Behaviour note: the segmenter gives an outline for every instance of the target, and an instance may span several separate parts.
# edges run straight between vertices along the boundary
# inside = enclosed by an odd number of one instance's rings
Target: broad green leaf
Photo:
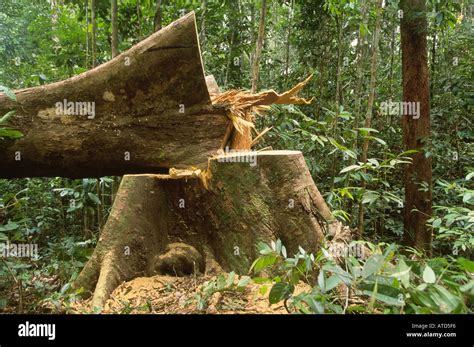
[[[267,267],[272,265],[276,262],[277,258],[276,256],[272,255],[267,255],[260,257],[255,260],[250,269],[251,272],[252,270],[256,273],[260,272],[262,270]]]
[[[332,276],[326,279],[325,287],[325,291],[327,292],[333,289],[338,285],[340,284],[342,280],[341,279],[339,276],[335,275]]]
[[[434,220],[432,224],[433,228],[437,228],[441,225],[442,221],[442,219],[440,218],[438,218]]]
[[[254,280],[252,281],[258,284],[269,283],[271,282],[271,279],[264,277],[255,277],[251,280]]]
[[[398,272],[391,275],[393,277],[395,277],[399,279],[405,288],[408,288],[410,284],[409,281],[410,277],[411,267],[408,267],[404,260],[400,259],[398,262],[397,267]]]
[[[374,158],[369,158],[368,161],[369,162],[372,164],[374,165],[372,166],[379,167],[380,165],[380,163]]]
[[[337,265],[336,265],[327,264],[323,266],[323,270],[326,272],[331,272],[335,275],[347,285],[352,285],[352,279],[353,281],[351,274],[347,272]]]
[[[0,225],[0,231],[12,231],[18,229],[20,226],[16,223],[12,222],[10,222],[5,225]]]
[[[435,283],[436,279],[436,276],[433,270],[427,264],[423,272],[423,279],[425,283]]]
[[[283,245],[282,244],[281,253],[284,258],[287,258],[287,251],[285,246]]]
[[[412,150],[408,150],[403,152],[398,155],[398,157],[406,156],[408,154],[412,154],[420,152],[418,150],[410,149]]]
[[[9,98],[14,101],[17,101],[16,95],[15,94],[11,89],[4,86],[0,86],[0,92],[2,92]]]
[[[272,253],[273,251],[269,245],[263,242],[259,242],[258,245],[259,253],[263,255],[266,255]]]
[[[447,289],[440,285],[434,285],[435,288],[439,294],[443,302],[442,303],[446,305],[448,309],[446,310],[442,310],[448,313],[455,313],[456,309],[463,305],[462,299],[461,299],[450,292]]]
[[[358,169],[361,167],[358,165],[350,165],[350,166],[343,168],[340,172],[340,174],[348,172],[354,170]]]
[[[220,290],[226,287],[226,279],[224,275],[219,275],[217,278],[216,283],[217,289]]]
[[[234,284],[235,276],[235,272],[233,271],[231,272],[230,272],[227,278],[226,285],[228,287],[233,285]]]
[[[4,115],[4,116],[0,118],[0,124],[4,124],[8,122],[9,119],[13,117],[13,116],[16,112],[16,110],[12,110],[8,112]]]
[[[359,131],[363,133],[368,133],[373,132],[378,133],[379,131],[375,129],[371,128],[368,128],[362,127],[357,129],[359,130]]]
[[[364,193],[362,201],[363,204],[370,204],[376,201],[380,196],[377,192],[371,191],[369,191]]]
[[[460,257],[460,258],[457,259],[457,262],[460,264],[463,269],[469,272],[474,273],[474,262],[468,259]]]
[[[377,285],[373,284],[362,284],[361,287],[363,293],[377,300],[385,303],[392,306],[404,306],[405,304],[402,293],[398,290],[390,286],[378,284]]]
[[[463,198],[463,202],[465,203],[469,203],[469,202],[473,196],[473,194],[468,192],[469,193],[464,194]]]
[[[251,280],[249,276],[243,276],[239,281],[237,285],[237,287],[245,287],[249,284],[250,280]]]
[[[318,275],[317,282],[318,280],[318,284],[322,292],[325,292],[326,290],[324,271],[322,270],[321,270]]]
[[[368,258],[364,265],[362,272],[362,278],[366,278],[376,273],[383,267],[385,260],[382,254],[374,254]]]
[[[17,139],[23,137],[23,134],[19,131],[14,129],[4,128],[0,128],[0,138],[8,138]]]
[[[372,139],[381,144],[385,146],[388,144],[382,139],[377,137],[372,137]]]
[[[276,242],[275,246],[275,250],[278,255],[282,254],[281,253],[282,243],[280,239],[279,238]]]
[[[269,296],[269,300],[270,304],[274,304],[288,298],[293,293],[294,289],[294,285],[287,283],[283,282],[279,282],[279,283],[274,284],[270,291]]]
[[[90,192],[89,191],[88,195],[91,200],[98,205],[102,204],[101,203],[101,202],[97,196],[97,195],[94,194]]]

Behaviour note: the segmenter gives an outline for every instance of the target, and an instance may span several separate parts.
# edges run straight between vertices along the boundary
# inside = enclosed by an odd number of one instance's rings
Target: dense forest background
[[[312,79],[302,93],[306,98],[315,98],[309,106],[273,106],[266,117],[259,118],[257,126],[261,130],[272,127],[259,147],[302,150],[314,180],[336,216],[357,231],[359,237],[374,244],[403,244],[403,213],[405,198],[403,175],[404,166],[410,165],[410,153],[405,152],[400,115],[383,112],[383,103],[403,101],[399,2],[395,1],[317,0],[175,0],[119,0],[117,8],[117,48],[120,53],[192,9],[196,13],[206,74],[213,74],[222,90],[234,89],[287,90],[311,74]],[[433,211],[427,222],[433,233],[432,253],[426,260],[437,276],[451,274],[446,284],[453,296],[472,295],[474,287],[468,273],[472,273],[473,237],[474,215],[474,132],[472,115],[474,102],[474,37],[473,32],[474,6],[466,0],[428,0],[426,14],[428,21],[428,56],[431,102],[431,135],[425,144],[425,155],[432,159],[433,185],[419,186],[420,190],[432,189]],[[119,183],[119,176],[76,180],[57,178],[43,178],[0,180],[0,241],[38,243],[40,251],[38,260],[0,259],[0,309],[8,311],[44,311],[44,298],[54,303],[66,295],[68,285],[77,275],[93,250],[109,212]],[[30,87],[65,79],[112,59],[111,1],[53,0],[2,0],[0,7],[0,85],[13,89]],[[434,301],[424,312],[447,312]],[[256,47],[259,36],[263,38],[261,55]],[[457,311],[469,311],[465,300]],[[375,87],[371,97],[371,84]]]

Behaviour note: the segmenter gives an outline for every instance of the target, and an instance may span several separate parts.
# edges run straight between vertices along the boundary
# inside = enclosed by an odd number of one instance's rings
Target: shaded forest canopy
[[[202,60],[195,68],[215,77],[214,100],[219,100],[219,91],[249,90],[254,94],[271,88],[284,93],[312,74],[300,96],[312,103],[269,105],[262,116],[245,114],[239,124],[246,125],[225,139],[232,149],[255,149],[264,158],[259,177],[249,174],[227,183],[223,176],[246,171],[232,163],[213,164],[221,184],[211,183],[209,193],[200,193],[193,183],[195,168],[184,152],[176,156],[156,152],[154,160],[167,162],[165,166],[191,170],[183,173],[176,171],[170,186],[156,179],[143,180],[138,186],[163,188],[163,199],[179,203],[178,192],[198,201],[223,201],[222,207],[241,193],[238,189],[230,199],[223,193],[232,182],[249,188],[263,176],[270,180],[259,185],[261,196],[243,193],[248,199],[236,215],[256,217],[247,210],[255,207],[262,225],[271,214],[279,228],[291,228],[283,216],[288,216],[288,206],[269,204],[269,189],[277,189],[268,170],[279,161],[270,162],[268,149],[302,151],[305,160],[292,159],[288,172],[297,168],[311,176],[324,199],[314,205],[329,207],[331,220],[347,227],[330,233],[327,218],[312,218],[319,212],[307,207],[304,194],[295,201],[307,210],[294,224],[314,225],[319,242],[308,242],[314,258],[293,244],[296,239],[277,232],[248,246],[249,262],[236,262],[216,255],[217,262],[225,263],[223,273],[205,274],[199,289],[189,288],[189,301],[197,311],[216,311],[234,297],[216,299],[216,293],[259,291],[273,304],[285,302],[284,312],[349,312],[438,313],[472,312],[473,283],[474,209],[473,85],[474,9],[467,1],[391,1],[319,0],[155,1],[123,0],[115,1],[41,0],[33,2],[5,0],[0,5],[0,150],[12,163],[0,162],[0,177],[27,177],[27,167],[20,174],[13,167],[17,150],[5,148],[13,141],[27,139],[29,134],[22,128],[21,111],[8,112],[22,96],[13,90],[35,87],[71,78],[107,62],[188,13],[194,10]],[[6,245],[37,244],[39,257],[0,256],[0,310],[7,312],[67,311],[86,290],[72,285],[84,268],[104,232],[122,177],[101,175],[100,168],[87,178],[88,166],[99,168],[110,160],[107,155],[90,163],[85,155],[77,179],[55,178],[0,179],[0,242],[4,251]],[[180,124],[184,135],[175,141],[199,148],[204,161],[220,146],[230,120],[214,113],[207,131],[212,132],[212,141],[200,146],[201,134],[193,131],[195,123]],[[184,63],[176,72],[168,65],[165,78],[185,81],[171,86],[199,101],[205,82],[191,83],[196,74],[186,75]],[[165,249],[198,263],[202,261],[189,247],[174,242]],[[107,305],[111,311],[140,312],[138,299],[131,299],[137,307]],[[42,168],[34,163],[41,175],[54,177],[55,167]],[[217,230],[226,218],[221,215],[208,224]],[[275,195],[291,204],[292,198],[285,195],[292,187]],[[394,277],[396,283],[379,283],[377,278]],[[135,69],[133,73],[147,79],[147,69]],[[105,146],[107,139],[96,135],[95,145]],[[46,124],[52,133],[43,140],[53,145],[54,129]],[[310,263],[302,277],[297,264]],[[153,307],[144,309],[160,313],[158,297]],[[123,299],[123,284],[112,297]],[[159,258],[157,268],[164,269],[168,260]],[[175,279],[155,278],[174,287]],[[192,226],[190,217],[184,213],[181,222]],[[225,251],[228,257],[239,251],[230,246]],[[95,308],[86,306],[71,310],[89,312]],[[207,254],[191,236],[198,253]],[[133,173],[146,173],[150,167],[145,165]],[[285,268],[288,259],[294,259],[295,267]],[[174,275],[168,271],[157,271],[158,276]],[[148,141],[160,141],[147,131]],[[61,143],[76,139],[65,134]],[[304,295],[317,289],[318,297]],[[183,177],[192,181],[188,185],[178,180]],[[193,274],[199,271],[184,261]],[[33,137],[37,148],[43,139]],[[124,169],[112,174],[132,173]],[[215,217],[214,210],[202,214]],[[286,304],[293,290],[296,295]],[[188,284],[181,278],[175,283]]]

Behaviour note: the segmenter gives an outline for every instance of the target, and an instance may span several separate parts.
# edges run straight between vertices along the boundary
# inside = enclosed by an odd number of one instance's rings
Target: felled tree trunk
[[[191,173],[171,171],[171,175],[130,175],[124,176],[108,221],[102,233],[94,254],[75,282],[74,288],[82,287],[93,294],[92,307],[102,307],[113,290],[121,283],[139,276],[162,274],[177,276],[224,271],[247,273],[252,262],[257,256],[256,245],[259,241],[282,240],[291,255],[301,246],[309,251],[316,251],[325,233],[339,224],[333,220],[329,210],[312,179],[301,152],[295,151],[265,151],[261,152],[244,152],[217,156],[209,161],[209,169],[197,177]]]
[[[140,173],[161,172],[163,168],[207,165],[207,158],[215,154],[222,147],[228,128],[228,119],[220,108],[212,106],[203,71],[194,13],[190,13],[101,66],[69,79],[48,85],[16,91],[17,103],[0,92],[0,117],[12,110],[17,110],[7,126],[22,131],[24,137],[16,139],[0,139],[0,178],[12,178],[41,176],[86,177]]]

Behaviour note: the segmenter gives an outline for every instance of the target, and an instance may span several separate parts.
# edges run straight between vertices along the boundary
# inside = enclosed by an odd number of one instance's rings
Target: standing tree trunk
[[[436,61],[436,57],[437,35],[437,22],[436,20],[434,21],[433,30],[432,42],[431,53],[431,70],[430,74],[431,80],[430,99],[433,99],[433,94],[435,82]],[[434,2],[434,10],[436,14],[438,10],[438,2]]]
[[[344,41],[343,33],[343,29],[344,17],[342,12],[340,15],[336,15],[335,18],[336,26],[338,30],[338,45],[337,56],[336,79],[336,92],[335,96],[336,112],[334,119],[332,123],[332,134],[333,138],[336,138],[338,127],[338,117],[342,103],[341,79],[342,71],[342,64],[343,56],[342,58],[343,39]],[[335,182],[336,168],[338,164],[338,158],[336,150],[332,155],[331,168],[331,183],[330,190],[332,191],[334,187]]]
[[[255,2],[252,1],[250,7],[250,42],[255,42],[255,30],[254,26],[256,13],[256,6]],[[255,51],[251,49],[250,56],[250,67],[253,68],[254,61],[255,55]]]
[[[136,9],[137,21],[138,39],[141,40],[142,38],[141,18],[141,5],[140,0],[136,0]]]
[[[206,44],[206,23],[205,18],[206,20],[207,6],[207,2],[208,1],[204,0],[202,2],[202,12],[201,19],[200,36],[200,40],[202,49],[203,51]]]
[[[85,3],[85,15],[86,35],[86,43],[85,62],[85,68],[88,69],[89,67],[89,49],[90,51],[89,44],[89,0],[86,0]]]
[[[413,162],[405,168],[405,187],[404,234],[403,238],[406,245],[412,246],[431,253],[432,231],[426,224],[432,213],[432,167],[431,158],[425,156],[424,145],[429,139],[431,133],[430,118],[430,97],[429,76],[427,58],[427,42],[426,38],[427,22],[425,15],[426,5],[424,0],[402,0],[399,5],[403,12],[401,24],[402,68],[403,88],[403,102],[419,103],[420,109],[419,118],[409,114],[404,114],[402,119],[403,127],[405,150],[418,150],[413,156]]]
[[[112,58],[113,58],[118,55],[118,33],[117,12],[117,0],[111,0],[111,12],[112,32],[111,44],[112,52]]]
[[[365,35],[359,28],[357,47],[357,57],[356,76],[357,80],[354,95],[355,95],[354,114],[354,122],[353,129],[355,133],[355,137],[353,147],[352,147],[354,151],[357,151],[358,145],[358,130],[357,130],[360,126],[360,119],[361,101],[363,97],[362,94],[364,78],[364,64],[366,56],[367,48]],[[366,18],[367,10],[369,4],[365,1],[362,3],[361,16],[364,25],[368,25],[368,22]],[[348,186],[349,181],[347,181]]]
[[[91,16],[92,34],[92,38],[91,43],[92,47],[92,67],[96,67],[97,51],[96,36],[96,32],[97,28],[96,27],[96,0],[91,0]]]
[[[162,27],[162,0],[157,0],[156,3],[155,13],[154,18],[154,30],[155,32],[160,30]]]
[[[373,107],[375,98],[375,88],[377,73],[377,68],[378,48],[381,28],[382,8],[382,0],[378,0],[377,6],[376,8],[377,14],[375,26],[375,30],[373,40],[371,64],[371,75],[369,87],[369,94],[367,110],[364,126],[366,129],[371,127]],[[359,234],[364,234],[364,207],[361,200],[359,204],[358,217],[358,228]],[[361,159],[362,164],[367,162],[369,144],[369,140],[365,137],[363,144]],[[362,190],[365,191],[366,185],[366,181],[362,180]]]
[[[252,79],[251,92],[255,94],[258,88],[260,66],[260,61],[262,52],[263,44],[265,33],[265,22],[267,2],[266,0],[262,0],[262,6],[260,15],[258,36],[256,46],[252,69]]]
[[[338,41],[337,60],[336,83],[336,93],[335,97],[336,101],[336,112],[339,112],[339,107],[342,103],[341,79],[342,75],[343,47],[343,43],[344,37],[343,35],[344,31],[343,27],[344,23],[344,17],[342,12],[341,15],[335,16],[336,25],[338,32]],[[336,127],[337,125],[337,116],[336,118]]]
[[[361,103],[363,96],[362,94],[364,78],[364,65],[367,52],[366,35],[359,28],[356,55],[357,59],[356,70],[356,84],[354,94],[354,119],[353,123],[354,141],[352,145],[352,149],[356,154],[358,150],[359,133],[358,129],[360,126],[360,118]],[[366,2],[362,2],[361,15],[362,23],[364,26],[369,24],[366,18],[367,9],[369,4]],[[348,172],[345,179],[345,187],[349,187],[351,174]],[[358,158],[351,158],[351,165],[355,164]],[[352,199],[349,203],[349,208],[352,207]]]
[[[291,39],[291,31],[293,23],[294,0],[290,0],[289,11],[289,19],[287,35],[286,49],[285,64],[285,81],[288,82],[289,76],[290,57],[290,53],[291,43],[290,45]]]

